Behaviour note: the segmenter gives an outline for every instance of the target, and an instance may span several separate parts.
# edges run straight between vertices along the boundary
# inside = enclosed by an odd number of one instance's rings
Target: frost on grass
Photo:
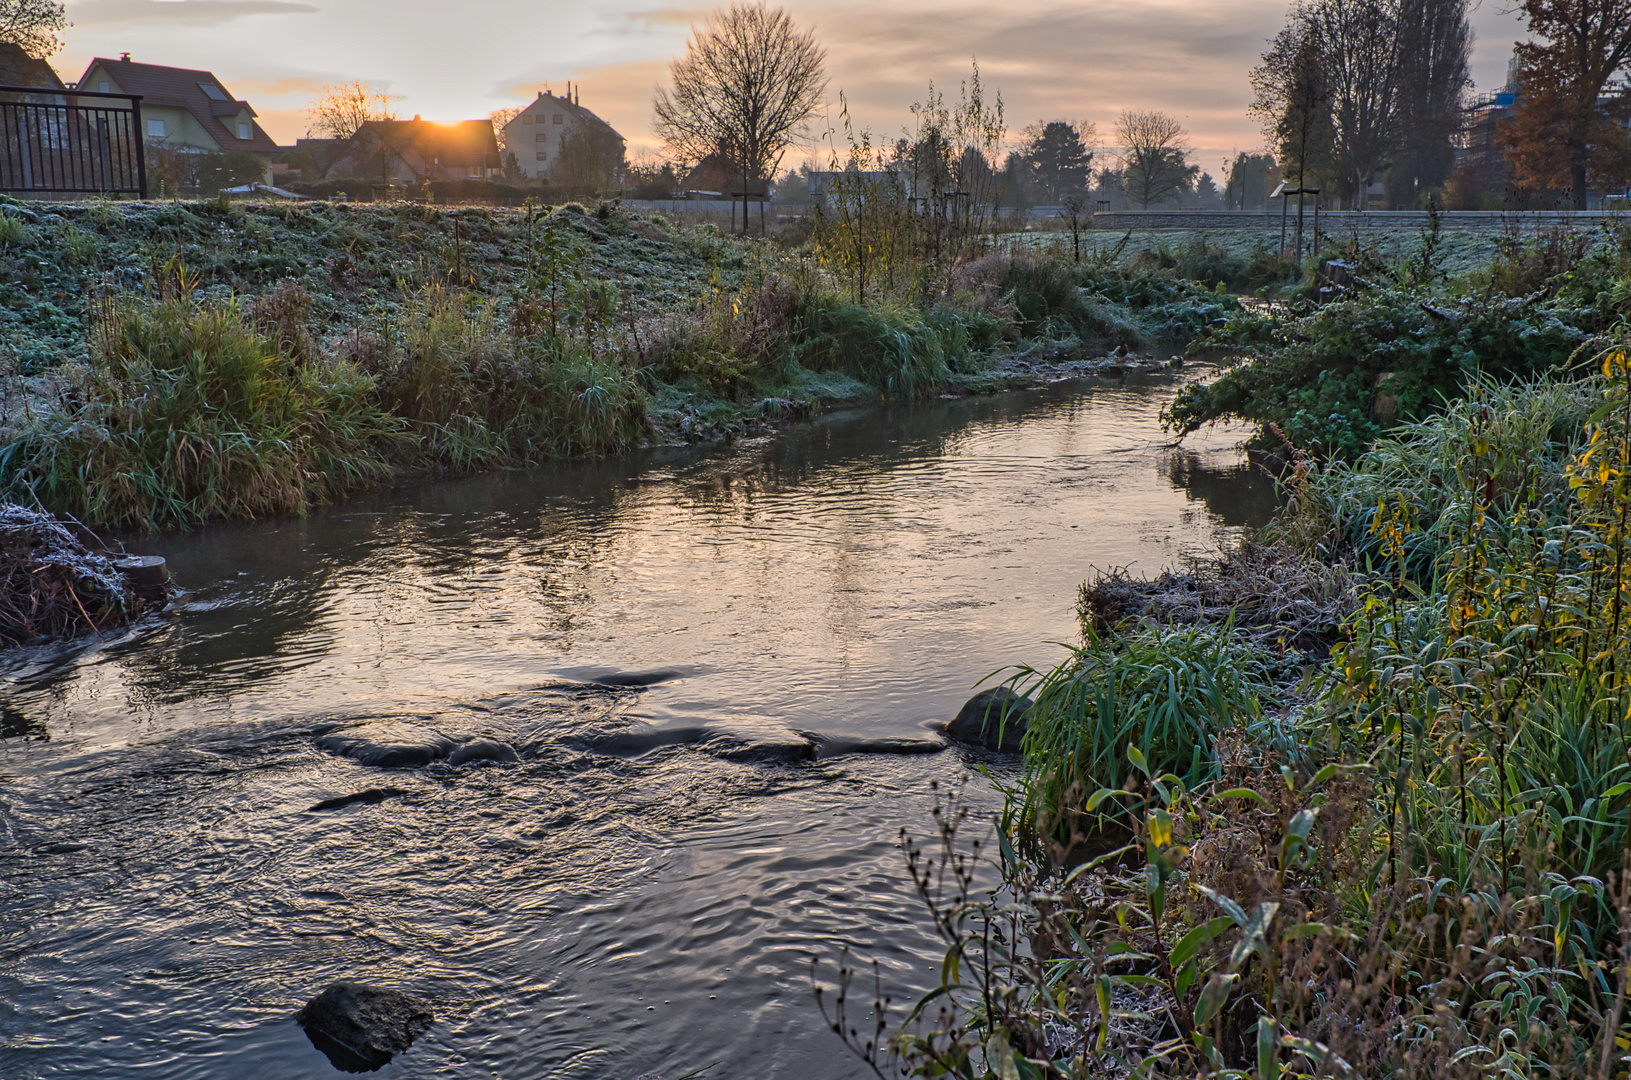
[[[90,551],[54,516],[12,504],[0,504],[0,647],[10,647],[53,638],[66,638],[123,625],[140,613],[144,605],[108,556]]]

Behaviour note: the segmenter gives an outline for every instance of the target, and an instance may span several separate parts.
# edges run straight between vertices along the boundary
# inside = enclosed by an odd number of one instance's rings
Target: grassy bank
[[[1170,273],[986,255],[973,244],[933,259],[902,249],[895,287],[855,286],[830,268],[820,242],[794,236],[794,246],[720,237],[717,230],[601,206],[511,209],[411,205],[177,203],[28,204],[0,201],[0,383],[0,491],[13,500],[71,513],[91,524],[140,528],[185,527],[205,520],[295,513],[408,471],[458,473],[567,456],[612,453],[655,440],[719,438],[756,423],[809,414],[831,404],[1003,387],[997,361],[1020,355],[1054,360],[1169,347],[1237,309],[1233,300]]]
[[[1631,533],[1631,360],[1611,347],[1582,379],[1477,385],[1437,417],[1402,428],[1347,464],[1294,457],[1287,509],[1258,539],[1216,562],[1149,582],[1101,577],[1083,589],[1083,644],[1054,669],[1020,674],[1037,701],[1025,740],[1025,777],[1009,792],[997,846],[1004,887],[991,896],[974,892],[955,807],[942,816],[938,842],[912,850],[913,868],[948,944],[944,986],[898,1029],[879,1030],[879,1064],[892,1052],[917,1075],[1073,1077],[1624,1077],[1631,1063],[1631,881],[1626,864],[1631,828]]]
[[[1322,258],[1342,257],[1352,269],[1344,287],[1321,306],[1308,302],[1321,283],[1312,266],[1284,303],[1252,308],[1211,327],[1191,347],[1234,357],[1235,369],[1209,385],[1185,389],[1165,415],[1170,428],[1181,434],[1221,418],[1244,419],[1260,425],[1262,444],[1276,448],[1282,438],[1322,456],[1354,457],[1394,424],[1429,417],[1479,379],[1512,380],[1583,370],[1631,311],[1631,229],[1613,222],[1588,232],[1557,228],[1534,235],[1498,237],[1489,262],[1471,268],[1448,257],[1453,238],[1427,233],[1406,257],[1388,259],[1378,250],[1352,243],[1327,251]]]

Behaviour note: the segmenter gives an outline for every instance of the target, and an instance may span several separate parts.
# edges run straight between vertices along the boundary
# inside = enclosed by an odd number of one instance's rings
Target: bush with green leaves
[[[1192,347],[1234,351],[1240,362],[1213,382],[1186,386],[1162,416],[1168,428],[1182,435],[1221,419],[1239,418],[1266,428],[1273,423],[1294,444],[1325,456],[1352,458],[1365,450],[1391,420],[1422,419],[1463,394],[1474,379],[1527,379],[1564,370],[1593,337],[1593,314],[1536,297],[1470,296],[1450,304],[1430,302],[1419,292],[1380,287],[1362,290],[1311,311],[1236,319],[1224,324]],[[1380,395],[1388,397],[1390,417],[1376,406]]]
[[[1026,743],[1025,778],[1010,789],[995,835],[996,888],[978,888],[980,852],[955,843],[967,814],[938,814],[939,844],[906,843],[910,870],[947,946],[939,985],[897,1021],[880,1021],[869,1039],[838,1018],[841,1034],[876,1070],[964,1078],[1215,1077],[1230,1080],[1396,1077],[1400,1080],[1625,1076],[1631,1065],[1631,755],[1631,359],[1615,347],[1595,377],[1572,384],[1475,385],[1469,398],[1348,466],[1298,470],[1293,501],[1269,541],[1308,545],[1330,559],[1365,559],[1356,610],[1328,665],[1292,674],[1233,649],[1226,621],[1208,635],[1136,619],[1116,624],[1045,677]],[[1223,686],[1268,680],[1282,707],[1270,709]],[[845,965],[836,1006],[846,1008],[854,970]]]

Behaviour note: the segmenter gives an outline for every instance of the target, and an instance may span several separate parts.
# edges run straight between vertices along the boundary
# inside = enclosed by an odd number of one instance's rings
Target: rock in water
[[[475,739],[460,745],[451,752],[448,759],[450,764],[456,766],[472,762],[516,762],[520,760],[517,751],[507,743],[491,739]]]
[[[403,992],[342,980],[328,986],[299,1012],[297,1019],[315,1046],[326,1054],[335,1067],[348,1072],[372,1071],[386,1065],[394,1055],[403,1051],[434,1022],[434,1015],[427,1004]]]
[[[1003,686],[982,691],[967,701],[946,729],[946,735],[953,740],[1005,753],[1019,753],[1027,722],[1027,714],[1034,704],[1030,698],[1014,693],[1009,687]]]

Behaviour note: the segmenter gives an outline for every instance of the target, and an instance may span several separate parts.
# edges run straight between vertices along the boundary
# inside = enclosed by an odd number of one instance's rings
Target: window
[[[546,151],[538,151],[535,156],[537,161],[546,161],[548,156]]]
[[[146,121],[147,135],[153,138],[163,138],[166,134],[165,122],[161,120],[150,119]]]
[[[220,87],[212,83],[201,83],[198,84],[200,88],[211,100],[218,101],[226,101],[230,100]]]
[[[109,82],[103,81],[98,84],[100,94],[101,93],[110,93]]]
[[[524,124],[529,125],[533,123],[533,118],[529,115],[523,115],[521,118],[521,122]]]
[[[248,123],[240,123],[237,125],[238,137],[241,140],[248,140],[252,138],[252,126]]]
[[[564,120],[564,116],[560,113],[556,113],[554,116],[554,123],[558,125],[563,124]]]
[[[547,133],[537,133],[535,136],[535,143],[542,144],[548,142],[548,137]]]

